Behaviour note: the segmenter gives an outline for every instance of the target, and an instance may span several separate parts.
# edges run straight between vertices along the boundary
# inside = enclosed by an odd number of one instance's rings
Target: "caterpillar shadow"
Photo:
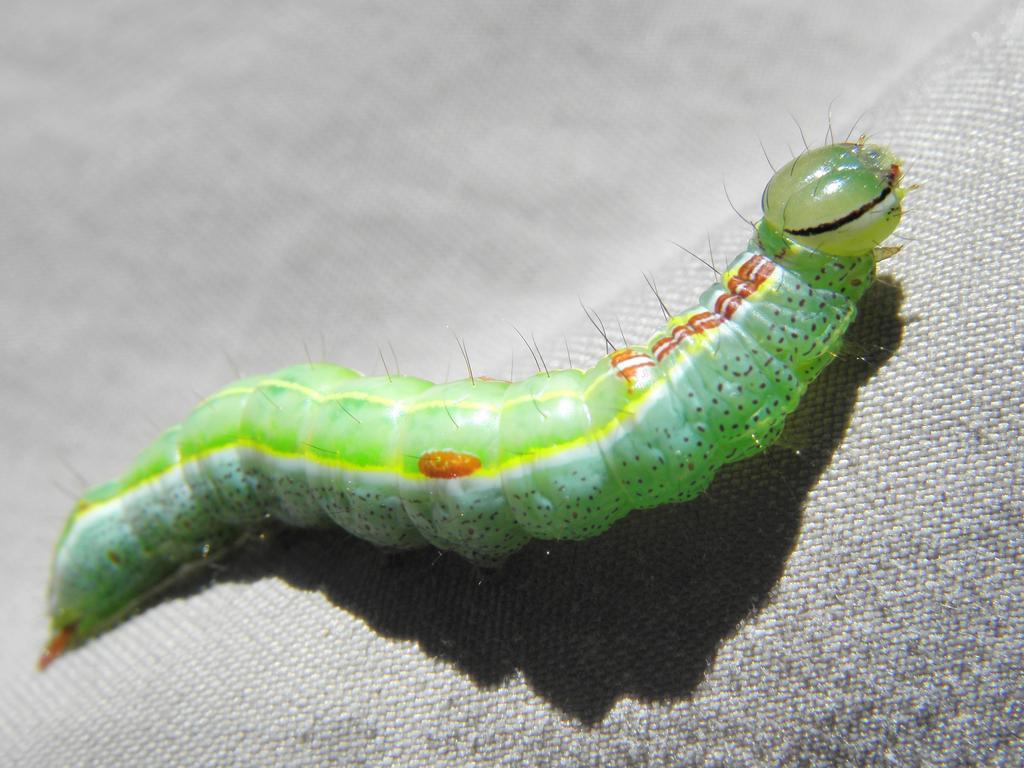
[[[903,324],[898,315],[902,300],[901,287],[877,283],[862,300],[861,314],[847,336],[855,353],[841,356],[811,387],[787,428],[786,448],[775,447],[753,459],[724,468],[706,494],[692,502],[629,515],[603,536],[583,542],[534,542],[495,573],[484,573],[455,556],[426,551],[390,557],[344,534],[286,532],[233,558],[221,579],[257,579],[272,573],[303,589],[320,591],[339,607],[363,618],[374,630],[388,637],[414,639],[426,653],[444,659],[485,687],[497,686],[520,670],[533,689],[563,711],[589,724],[600,721],[620,697],[665,702],[691,696],[714,660],[718,648],[750,614],[768,601],[799,534],[802,506],[846,431],[858,390],[892,354],[901,341]]]

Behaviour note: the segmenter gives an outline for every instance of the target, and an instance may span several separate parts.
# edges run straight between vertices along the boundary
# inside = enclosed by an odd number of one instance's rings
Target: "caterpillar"
[[[550,370],[516,382],[474,378],[437,384],[410,376],[366,376],[345,367],[311,363],[237,381],[201,402],[183,422],[160,435],[119,478],[87,490],[72,511],[56,546],[49,593],[50,634],[39,668],[120,620],[185,567],[222,550],[270,520],[305,528],[335,525],[383,548],[400,550],[433,545],[484,565],[495,565],[532,539],[582,539],[597,536],[629,511],[692,499],[703,491],[721,466],[759,453],[774,442],[809,384],[834,357],[881,260],[897,250],[879,246],[897,228],[905,194],[899,162],[888,149],[859,140],[810,149],[776,171],[763,192],[761,218],[748,245],[692,308],[672,318],[646,342],[613,351],[589,369]]]

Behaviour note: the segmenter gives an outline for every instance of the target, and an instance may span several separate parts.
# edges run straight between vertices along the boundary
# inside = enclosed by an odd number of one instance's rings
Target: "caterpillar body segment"
[[[52,637],[39,666],[112,624],[187,565],[229,546],[270,519],[301,528],[339,526],[354,535],[391,550],[435,546],[483,564],[496,564],[532,539],[582,539],[598,535],[629,511],[694,498],[705,489],[720,466],[761,452],[775,440],[809,383],[833,359],[856,312],[856,303],[874,279],[876,260],[892,254],[878,245],[898,226],[904,192],[898,161],[883,147],[858,142],[829,145],[801,154],[774,175],[761,199],[765,214],[749,244],[693,308],[673,317],[645,343],[616,350],[587,370],[556,370],[512,383],[475,378],[439,384],[408,376],[368,377],[338,365],[306,364],[235,382],[201,403],[183,422],[161,435],[121,477],[87,491],[75,506],[56,547],[50,590]]]

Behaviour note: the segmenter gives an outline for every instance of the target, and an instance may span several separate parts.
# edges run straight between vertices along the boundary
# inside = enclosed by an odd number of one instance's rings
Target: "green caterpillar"
[[[439,384],[407,376],[367,377],[347,368],[313,363],[238,381],[205,400],[179,425],[162,434],[120,478],[88,490],[74,508],[56,547],[49,601],[53,635],[39,662],[42,669],[64,650],[109,627],[189,564],[224,548],[272,518],[300,528],[334,525],[384,548],[406,549],[431,545],[484,564],[495,564],[533,539],[582,539],[596,536],[629,511],[694,498],[705,489],[720,466],[761,452],[775,440],[809,383],[833,358],[881,259],[895,250],[877,247],[899,224],[904,193],[899,163],[887,149],[861,141],[808,150],[775,173],[762,196],[763,215],[747,248],[702,296],[697,307],[674,317],[646,343],[617,350],[588,369],[553,370],[514,383],[476,378]]]

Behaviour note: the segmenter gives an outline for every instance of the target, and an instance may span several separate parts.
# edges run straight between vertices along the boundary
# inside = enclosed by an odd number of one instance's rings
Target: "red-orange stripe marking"
[[[731,293],[724,293],[716,300],[715,307],[715,311],[727,319],[731,318],[739,307],[743,300],[741,296]]]
[[[653,344],[652,350],[658,361],[663,360],[687,338],[707,332],[733,316],[743,301],[759,289],[765,282],[775,269],[775,264],[769,259],[760,255],[754,255],[742,264],[735,275],[730,278],[726,286],[728,291],[716,300],[715,313],[705,312],[693,316],[684,324],[673,327],[669,335],[660,339]]]
[[[638,377],[639,371],[646,368],[652,367],[656,364],[653,359],[641,352],[629,348],[615,352],[610,358],[610,362],[620,376],[632,384]]]
[[[652,351],[655,355],[656,359],[661,361],[668,352],[677,345],[671,336],[666,336],[657,340],[652,347]],[[669,349],[663,352],[663,348],[667,346]]]

